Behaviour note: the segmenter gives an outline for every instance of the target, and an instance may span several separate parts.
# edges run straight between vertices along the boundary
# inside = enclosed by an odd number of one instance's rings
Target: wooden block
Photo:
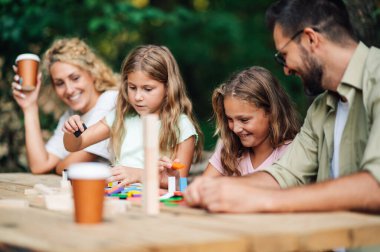
[[[132,204],[132,203],[126,200],[120,200],[116,199],[116,200],[108,198],[106,198],[104,204],[104,215],[108,217],[112,215],[122,213],[126,213],[129,208],[131,208]]]
[[[179,188],[180,192],[184,192],[186,190],[188,182],[187,184],[187,177],[180,177],[179,186]]]
[[[66,180],[68,181],[61,180],[60,183],[60,185],[61,191],[66,192],[70,192],[71,188],[71,184],[70,181]]]
[[[28,197],[28,201],[30,206],[33,207],[39,208],[46,209],[45,199],[43,195],[29,195]]]
[[[153,114],[143,116],[144,157],[145,161],[143,175],[143,208],[144,212],[148,215],[157,215],[159,212],[159,187],[158,178],[159,174],[158,170],[159,150],[159,125],[158,116]]]
[[[168,192],[174,194],[174,193],[176,190],[176,178],[174,176],[170,176],[169,178],[168,176]]]
[[[62,179],[60,180],[64,181],[68,181],[67,169],[64,169],[62,172]]]
[[[63,211],[69,211],[69,212],[73,211],[73,199],[70,194],[66,193],[64,194],[58,194],[48,195],[44,195],[45,204],[46,208],[50,210]]]
[[[176,162],[174,162],[173,161],[172,166],[171,168],[176,170],[181,169],[182,169],[186,166],[184,164]]]
[[[29,207],[29,205],[28,201],[19,199],[0,199],[0,208],[24,208]]]
[[[174,193],[173,192],[169,192],[161,196],[160,197],[159,199],[161,200],[164,199],[168,199],[174,196]]]
[[[34,189],[25,189],[24,194],[27,195],[38,195],[38,191]]]
[[[109,195],[114,194],[116,194],[122,192],[124,189],[125,188],[121,186],[121,187],[116,186],[109,189],[106,189],[105,192],[105,194]]]
[[[38,191],[41,194],[45,195],[49,195],[54,194],[54,191],[50,188],[42,184],[35,184],[34,187],[34,189]]]

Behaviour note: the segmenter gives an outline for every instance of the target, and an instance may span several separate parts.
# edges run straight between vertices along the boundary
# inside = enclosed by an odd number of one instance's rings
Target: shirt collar
[[[337,89],[337,93],[342,97],[346,97],[350,103],[351,97],[350,92],[352,86],[357,89],[362,90],[362,78],[363,78],[365,62],[369,51],[369,49],[364,43],[360,42],[359,43],[344,73],[342,80]],[[337,100],[339,99],[336,93],[328,92],[330,94],[327,98],[327,103],[330,107],[335,108]]]
[[[369,49],[364,43],[360,42],[357,47],[348,65],[341,81],[341,84],[339,85],[337,90],[340,95],[341,89],[341,87],[345,84],[350,85],[356,88],[361,90],[362,88],[362,79],[364,71],[365,62],[369,51]]]

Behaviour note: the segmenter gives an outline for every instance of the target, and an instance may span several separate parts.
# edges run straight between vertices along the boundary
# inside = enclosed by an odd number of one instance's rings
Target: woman
[[[87,44],[77,38],[56,40],[52,45],[45,53],[42,60],[42,65],[43,73],[52,84],[54,90],[59,99],[68,106],[68,110],[62,115],[56,128],[54,134],[45,145],[42,135],[39,119],[37,99],[41,86],[41,74],[39,74],[37,85],[35,90],[27,92],[21,90],[21,86],[19,83],[19,76],[15,75],[14,81],[12,84],[14,98],[21,108],[24,114],[26,146],[27,156],[29,166],[32,173],[40,174],[49,172],[54,169],[59,174],[72,163],[93,161],[100,158],[105,159],[109,159],[108,142],[104,141],[80,151],[72,153],[67,152],[63,145],[63,136],[62,127],[64,122],[73,114],[80,114],[85,124],[89,126],[95,123],[105,116],[108,112],[114,108],[117,95],[117,90],[119,83],[119,79],[107,65],[96,56]],[[18,69],[14,67],[16,74]]]

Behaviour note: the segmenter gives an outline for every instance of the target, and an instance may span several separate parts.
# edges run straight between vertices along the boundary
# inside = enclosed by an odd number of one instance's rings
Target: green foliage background
[[[10,85],[13,74],[11,67],[18,53],[31,52],[41,55],[54,39],[65,37],[78,37],[84,40],[96,50],[115,71],[119,71],[121,63],[132,47],[141,44],[159,44],[168,46],[178,61],[197,115],[206,137],[205,149],[211,149],[216,141],[212,138],[213,128],[211,101],[212,90],[234,72],[253,65],[261,65],[271,70],[280,80],[296,104],[299,111],[303,116],[311,100],[303,95],[302,86],[297,79],[283,76],[282,69],[273,62],[274,48],[270,32],[265,27],[264,12],[272,0],[241,0],[237,1],[221,0],[185,0],[181,1],[167,0],[86,0],[79,1],[67,0],[54,1],[43,0],[0,0],[0,64],[1,68],[0,95],[0,172],[19,171],[27,171],[24,144],[23,119],[20,110],[11,95]],[[370,44],[380,45],[379,22],[380,5],[378,0],[370,0],[363,3],[358,0],[347,1],[352,11],[356,27],[361,33],[361,37]],[[62,106],[51,102],[56,100],[47,86],[41,93],[40,103],[41,107],[40,117],[45,138],[49,137],[62,110]]]

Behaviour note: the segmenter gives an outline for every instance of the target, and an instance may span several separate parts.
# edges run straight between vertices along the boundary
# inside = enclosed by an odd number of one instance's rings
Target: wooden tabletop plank
[[[10,184],[20,185],[33,187],[36,184],[40,183],[50,187],[57,187],[59,186],[59,182],[61,179],[61,177],[57,175],[53,174],[49,174],[35,175],[28,173],[0,173],[0,182],[2,182]]]
[[[74,222],[72,213],[51,211],[30,207],[25,209],[0,208],[0,243],[37,250],[80,251],[186,251],[247,251],[247,244],[245,240],[236,235],[232,236],[219,232],[210,231],[188,226],[182,226],[175,222],[176,218],[169,220],[158,217],[149,217],[144,215],[139,208],[133,208],[128,213],[109,217],[101,224],[95,225],[79,225]],[[40,181],[39,176],[20,174],[15,175],[9,174],[0,174],[0,198],[6,199],[11,198],[28,199],[24,194],[25,189],[32,188],[35,183],[42,183],[54,187],[58,186],[60,177],[51,175],[44,175]]]
[[[75,249],[77,251],[103,251],[107,250],[142,251],[247,251],[247,243],[236,235],[225,234],[186,226],[182,226],[159,217],[148,217],[139,212],[132,212],[107,219],[104,223],[96,225],[81,225],[74,223],[72,214],[49,211],[33,208],[27,209],[0,209],[0,242],[8,244],[12,244],[36,250],[59,250],[66,251]]]
[[[178,207],[161,207],[161,213],[156,217],[149,217],[144,215],[139,207],[134,207],[126,213],[107,217],[102,224],[90,226],[79,225],[74,223],[72,213],[51,211],[32,207],[24,209],[0,209],[0,244],[13,245],[39,250],[55,250],[98,251],[102,250],[113,251],[250,251],[305,251],[326,250],[339,247],[356,247],[375,244],[380,244],[380,216],[347,212],[310,213],[292,214],[211,214],[203,210],[180,206]],[[7,174],[0,174],[0,199],[27,198],[23,193],[24,189],[31,188],[38,182],[54,188],[59,185],[60,177],[53,175]]]
[[[299,251],[328,249],[340,247],[356,247],[364,244],[369,245],[380,243],[380,216],[346,212],[334,212],[330,213],[310,213],[288,214],[249,214],[245,215],[239,214],[214,214],[205,219],[202,215],[186,215],[186,218],[182,218],[181,214],[177,212],[178,222],[184,225],[197,226],[212,230],[234,234],[238,233],[246,238],[250,244],[250,251],[276,251],[280,246],[284,251],[301,250]]]

